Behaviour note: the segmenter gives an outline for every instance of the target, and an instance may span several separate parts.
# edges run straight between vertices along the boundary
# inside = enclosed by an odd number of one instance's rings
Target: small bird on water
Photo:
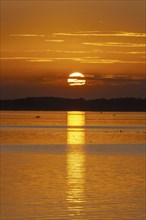
[[[36,116],[36,118],[40,118],[40,116]]]

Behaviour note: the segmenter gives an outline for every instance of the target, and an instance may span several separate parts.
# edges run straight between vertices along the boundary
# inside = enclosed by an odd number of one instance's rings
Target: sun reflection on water
[[[67,142],[68,146],[67,161],[67,180],[68,188],[67,197],[69,214],[70,216],[74,216],[81,215],[83,208],[83,204],[85,199],[84,196],[84,184],[85,164],[85,157],[84,153],[83,148],[85,141],[85,135],[84,128],[78,128],[78,126],[84,126],[85,124],[85,113],[83,112],[68,112],[67,119],[67,124],[69,127],[67,133]],[[71,126],[76,126],[72,128],[71,127]]]

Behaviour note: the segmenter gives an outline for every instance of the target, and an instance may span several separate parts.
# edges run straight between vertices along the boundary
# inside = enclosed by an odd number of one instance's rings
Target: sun
[[[69,84],[69,86],[78,86],[85,85],[86,81],[83,74],[79,72],[73,72],[75,73],[71,73],[69,76],[68,80],[67,81]]]

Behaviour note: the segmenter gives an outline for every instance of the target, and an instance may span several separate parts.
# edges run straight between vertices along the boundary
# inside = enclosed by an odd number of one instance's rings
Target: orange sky
[[[95,98],[126,97],[124,96],[144,97],[145,83],[145,39],[146,35],[145,26],[145,1],[141,0],[118,1],[72,1],[13,1],[9,1],[3,0],[1,3],[1,82],[2,98],[13,98],[31,96],[50,96]],[[86,85],[70,87],[67,83],[67,79],[69,74],[77,71],[83,73],[86,79]]]

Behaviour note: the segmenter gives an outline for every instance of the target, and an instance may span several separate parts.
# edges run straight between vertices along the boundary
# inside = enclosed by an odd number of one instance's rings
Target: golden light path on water
[[[85,142],[85,133],[84,129],[80,128],[68,128],[67,135],[68,152],[67,155],[67,181],[68,187],[67,196],[67,200],[69,204],[68,208],[70,216],[75,216],[80,215],[83,209],[82,203],[83,204],[85,199],[84,192],[84,185],[85,165],[85,156],[83,151],[83,147]],[[67,119],[67,125],[70,126],[84,126],[85,124],[85,113],[83,112],[68,112]]]

